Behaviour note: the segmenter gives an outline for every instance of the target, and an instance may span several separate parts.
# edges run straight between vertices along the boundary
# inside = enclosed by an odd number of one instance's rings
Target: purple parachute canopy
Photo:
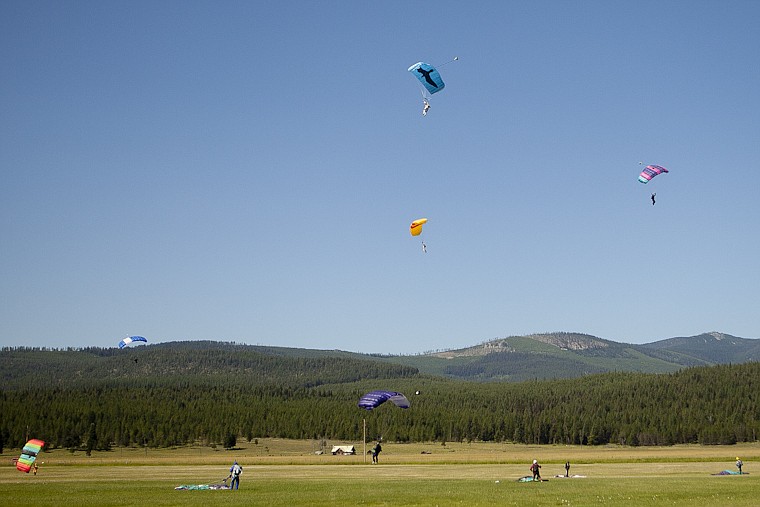
[[[410,408],[409,400],[401,393],[391,391],[377,390],[368,393],[361,397],[358,403],[358,406],[367,410],[372,410],[385,402],[389,400],[402,409]]]
[[[651,179],[660,174],[670,172],[665,168],[658,165],[647,165],[638,177],[638,181],[645,184],[649,182]]]

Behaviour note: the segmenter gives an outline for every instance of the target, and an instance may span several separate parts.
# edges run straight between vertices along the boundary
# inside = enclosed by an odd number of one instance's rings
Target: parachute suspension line
[[[458,61],[458,56],[455,56],[453,59],[446,62],[442,64],[436,65],[436,67],[441,67],[454,62],[454,61]]]
[[[387,433],[389,432],[390,428],[396,424],[396,414],[392,413],[386,414],[379,414],[376,418],[376,427],[377,435],[374,436],[374,440],[384,442]]]

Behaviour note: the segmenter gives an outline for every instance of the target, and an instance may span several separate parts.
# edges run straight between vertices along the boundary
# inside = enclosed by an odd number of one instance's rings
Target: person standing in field
[[[533,475],[533,480],[536,481],[541,481],[540,470],[541,466],[538,464],[537,460],[533,460],[533,464],[531,465],[530,469]]]
[[[742,474],[742,468],[743,464],[742,460],[738,457],[736,459],[736,467],[738,468],[739,472],[739,474]]]
[[[378,456],[382,449],[381,445],[379,441],[377,441],[376,445],[372,448],[371,453],[372,451],[372,463],[377,465],[378,461]]]
[[[569,461],[566,461],[565,468],[566,473],[565,476],[568,477],[569,477],[569,473],[570,465]]]
[[[230,469],[230,474],[228,478],[231,478],[230,489],[235,489],[236,491],[239,487],[239,477],[243,470],[243,468],[235,461]]]

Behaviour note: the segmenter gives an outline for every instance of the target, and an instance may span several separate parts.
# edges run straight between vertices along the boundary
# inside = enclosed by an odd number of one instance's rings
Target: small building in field
[[[355,446],[351,445],[336,445],[332,447],[331,453],[334,455],[355,455],[356,453]]]

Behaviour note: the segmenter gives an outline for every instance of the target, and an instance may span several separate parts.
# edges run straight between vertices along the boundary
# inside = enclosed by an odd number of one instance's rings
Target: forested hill
[[[488,381],[520,381],[534,379],[571,378],[592,374],[617,371],[652,373],[670,373],[689,366],[702,366],[722,364],[734,364],[760,360],[760,340],[740,338],[716,332],[690,337],[674,338],[641,345],[614,342],[586,334],[558,332],[495,339],[476,346],[418,356],[402,356],[392,359],[397,362],[413,366],[424,372],[471,380]]]
[[[760,361],[760,340],[753,340],[741,338],[718,332],[712,332],[690,337],[677,337],[646,344],[642,346],[649,354],[686,365],[713,364],[736,364],[751,361]]]
[[[0,351],[0,378],[5,389],[29,386],[77,386],[134,383],[195,383],[209,381],[253,385],[272,384],[289,387],[305,387],[352,382],[362,379],[404,378],[418,375],[417,368],[355,356],[347,353],[321,353],[305,350],[299,355],[268,354],[260,352],[254,346],[208,341],[188,341],[163,343],[124,349],[108,348],[94,348],[59,350],[45,350],[29,348],[6,348]]]
[[[108,449],[115,445],[160,447],[193,444],[234,446],[240,436],[250,440],[259,437],[324,439],[353,442],[361,440],[363,419],[367,421],[369,435],[395,442],[473,440],[543,444],[588,444],[669,445],[679,443],[726,444],[757,440],[760,435],[760,363],[689,368],[672,374],[608,373],[573,379],[520,382],[471,382],[415,374],[412,370],[348,359],[327,360],[278,358],[276,363],[242,360],[238,364],[255,369],[255,364],[269,365],[267,374],[259,377],[252,373],[233,374],[225,368],[206,367],[210,374],[191,373],[138,376],[133,372],[111,378],[101,376],[112,366],[114,373],[128,368],[132,358],[138,358],[137,370],[147,354],[162,357],[171,368],[181,367],[185,351],[173,359],[155,348],[144,347],[126,352],[127,363],[112,363],[119,356],[60,352],[77,358],[78,380],[64,381],[60,376],[68,367],[58,368],[58,383],[49,383],[34,359],[48,355],[40,351],[2,351],[0,359],[5,376],[10,366],[30,369],[40,375],[23,376],[0,389],[0,447],[22,447],[27,433],[46,441],[47,448]],[[412,407],[404,411],[389,403],[369,412],[356,406],[360,395],[374,389],[388,389],[407,393]],[[269,381],[280,377],[277,367],[290,384]],[[320,383],[327,378],[340,379],[332,384]],[[157,372],[160,361],[147,368]],[[346,381],[353,376],[364,377],[356,382]],[[92,377],[85,367],[93,364]],[[393,377],[393,370],[407,376]]]
[[[404,377],[426,374],[476,381],[516,381],[569,378],[608,372],[672,373],[685,367],[741,363],[760,360],[760,340],[742,338],[715,332],[689,337],[677,337],[642,345],[620,343],[585,334],[558,332],[501,338],[461,349],[426,354],[398,356],[354,353],[336,350],[321,350],[251,345],[206,341],[186,341],[161,343],[122,349],[98,348],[47,350],[24,348],[7,348],[0,352],[0,378],[7,387],[30,384],[42,380],[52,385],[65,385],[90,382],[99,379],[117,382],[127,379],[142,381],[180,375],[188,381],[213,377],[257,383],[275,383],[291,386],[307,386],[355,381],[361,379]]]

